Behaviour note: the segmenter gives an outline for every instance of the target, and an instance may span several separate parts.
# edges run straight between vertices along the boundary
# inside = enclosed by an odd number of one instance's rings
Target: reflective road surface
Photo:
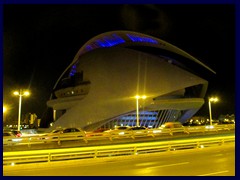
[[[70,161],[57,162],[33,164],[29,165],[6,166],[3,167],[3,175],[6,176],[235,176],[235,143],[231,143],[220,146],[205,148],[186,150],[175,151],[141,155],[120,157],[113,157],[98,159],[89,159]]]

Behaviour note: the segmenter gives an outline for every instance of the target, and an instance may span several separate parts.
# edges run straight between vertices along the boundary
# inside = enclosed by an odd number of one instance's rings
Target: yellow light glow
[[[23,96],[29,96],[30,94],[30,92],[28,91],[23,91],[23,93],[21,89],[20,91],[14,91],[13,93],[14,95]]]
[[[138,99],[146,99],[148,97],[144,95],[142,96],[136,95],[135,98]]]
[[[28,96],[31,94],[27,91],[25,91],[23,95]]]
[[[14,94],[15,95],[19,95],[19,92],[18,91],[14,91],[13,95]]]
[[[216,97],[211,97],[210,99],[209,97],[209,101],[216,102],[218,101],[218,98]]]
[[[135,98],[138,99],[141,97],[138,95],[136,95]]]
[[[7,107],[5,106],[3,106],[3,112],[4,114],[7,110]]]

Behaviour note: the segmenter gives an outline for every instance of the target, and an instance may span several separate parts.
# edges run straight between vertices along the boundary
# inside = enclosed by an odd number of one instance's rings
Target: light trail
[[[222,171],[210,173],[206,174],[198,175],[196,176],[207,176],[219,174],[230,172],[227,170],[226,171]]]

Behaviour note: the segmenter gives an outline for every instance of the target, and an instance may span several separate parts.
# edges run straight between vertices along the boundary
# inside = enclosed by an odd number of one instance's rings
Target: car
[[[127,130],[134,130],[132,131],[142,130],[146,130],[147,132],[147,128],[143,126],[135,126],[131,127]]]
[[[184,126],[179,122],[166,122],[166,123],[160,126],[160,128],[184,128]]]
[[[168,132],[169,130],[170,134],[175,133],[185,133],[186,131],[184,126],[179,122],[167,122],[165,123],[158,128],[158,129],[162,130],[162,134],[164,131],[167,132]]]
[[[127,129],[127,131],[131,131],[131,133],[135,136],[141,136],[139,135],[143,136],[147,136],[148,134],[148,128],[147,128],[143,126],[132,126],[134,127],[129,127],[131,128]]]
[[[57,130],[53,130],[49,133],[61,133],[59,132],[63,130],[59,129],[55,129]]]
[[[11,130],[12,133],[17,137],[21,137],[22,135],[21,131],[17,130]]]
[[[69,138],[84,137],[86,136],[86,132],[79,128],[73,128],[69,127],[71,128],[64,128],[52,130],[51,132],[46,135],[48,136],[44,138],[47,139],[56,139],[60,137],[61,138]]]
[[[99,128],[91,132],[96,133],[101,133],[110,129],[103,128]]]
[[[36,129],[21,129],[22,137],[27,137],[40,136],[40,135]]]
[[[3,132],[3,144],[5,145],[11,142],[17,142],[22,140],[23,139],[18,137],[11,131],[7,131]]]
[[[116,126],[115,129],[112,130],[104,131],[104,133],[108,133],[109,135],[113,135],[117,137],[118,136],[123,136],[127,137],[132,136],[130,137],[135,136],[144,136],[148,134],[148,129],[146,127],[140,126]]]
[[[98,128],[98,129],[88,132],[86,132],[86,137],[90,137],[103,136],[103,132],[108,130],[110,129],[102,128]]]
[[[118,136],[125,136],[131,133],[127,131],[130,127],[131,126],[117,126],[113,129],[111,129],[103,132],[103,135],[107,136],[111,135]]]
[[[60,129],[56,129],[51,132],[51,133],[55,134],[56,133],[61,133],[59,134],[66,133],[79,133],[83,132],[81,133],[85,132],[79,128],[64,128]]]
[[[117,126],[116,125],[115,130],[127,130],[132,127],[129,126]]]
[[[3,138],[15,138],[16,137],[13,132],[9,131],[7,132],[3,132]]]

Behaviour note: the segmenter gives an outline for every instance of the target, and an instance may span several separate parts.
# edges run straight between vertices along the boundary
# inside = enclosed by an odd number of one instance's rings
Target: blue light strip
[[[76,64],[74,64],[71,69],[71,72],[70,70],[69,76],[74,76],[75,75],[77,71],[77,67]]]
[[[140,111],[139,114],[142,115],[157,115],[158,113],[159,112],[151,111]]]
[[[152,111],[154,112],[148,111],[141,111],[139,114],[144,116],[140,116],[141,121],[142,120],[146,120],[148,121],[152,120],[156,120],[158,112]],[[136,113],[131,114],[130,116],[128,115],[120,117],[120,120],[135,120],[136,118]]]
[[[99,48],[103,48],[117,46],[115,45],[121,44],[126,42],[122,37],[116,34],[110,34],[112,35],[105,36],[95,40],[89,44],[85,46],[85,52],[86,52]],[[126,34],[127,37],[133,42],[139,42],[148,43],[157,44],[160,43],[156,40],[152,38],[148,37],[139,36],[134,34]]]
[[[143,116],[145,117],[140,117],[142,121],[143,120],[148,120],[146,121],[156,120],[156,117],[150,116]],[[134,116],[123,116],[125,117],[121,117],[120,120],[136,120],[136,117]]]
[[[102,39],[100,39],[96,40],[96,44],[101,47],[111,47],[125,42],[125,40],[124,40],[120,37],[116,35],[113,35],[113,37],[109,36],[106,36]]]
[[[130,34],[126,34],[131,41],[134,42],[145,42],[149,43],[158,44],[158,41],[149,37],[141,37],[137,35]]]
[[[94,49],[91,45],[88,45],[85,47],[86,51],[90,51]]]
[[[111,34],[113,35],[105,36],[102,38],[96,40],[90,44],[85,47],[86,52],[87,51],[90,51],[94,49],[104,47],[102,48],[115,46],[119,44],[125,43],[125,40],[119,36],[115,34]]]

